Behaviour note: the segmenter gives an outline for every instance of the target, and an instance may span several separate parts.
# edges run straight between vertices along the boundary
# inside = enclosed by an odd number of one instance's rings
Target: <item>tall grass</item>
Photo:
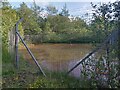
[[[12,61],[12,57],[6,48],[3,47],[2,50],[2,62],[5,63],[10,63]]]
[[[15,73],[14,68],[14,64],[12,63],[14,63],[13,59],[14,61],[13,56],[11,56],[7,49],[3,47],[2,50],[2,73],[3,77],[5,75],[11,75]]]
[[[22,56],[19,57],[19,69],[16,68],[14,64],[15,62],[14,58],[14,54],[10,54],[7,50],[8,49],[3,48],[2,53],[2,88],[20,88],[27,87],[29,83],[31,83],[38,77],[37,74],[39,70],[38,68],[37,70],[37,67],[31,64],[27,61],[22,58]]]
[[[91,82],[88,80],[81,80],[71,76],[66,75],[66,73],[64,72],[51,72],[47,73],[48,77],[47,78],[41,77],[40,77],[32,84],[30,84],[30,88],[93,88],[95,87],[90,84]]]

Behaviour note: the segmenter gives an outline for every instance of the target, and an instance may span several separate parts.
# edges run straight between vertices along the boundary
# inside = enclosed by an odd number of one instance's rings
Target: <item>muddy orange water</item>
[[[61,71],[65,70],[66,71],[70,69],[76,62],[82,58],[88,53],[92,50],[93,46],[92,48],[92,45],[88,44],[43,44],[35,45],[32,44],[28,45],[28,46],[38,61],[42,66],[44,68],[48,70],[57,71]],[[33,61],[31,57],[28,53],[26,49],[25,50],[24,46],[20,46],[19,49],[20,54],[27,60],[29,60],[32,64],[33,62]]]

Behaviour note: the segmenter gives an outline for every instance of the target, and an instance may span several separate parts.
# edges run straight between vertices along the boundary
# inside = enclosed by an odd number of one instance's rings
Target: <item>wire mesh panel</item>
[[[15,52],[15,28],[14,26],[10,32],[9,31],[8,38],[9,36],[8,45],[9,43],[8,47],[9,45],[9,50],[10,54],[14,54]]]
[[[97,48],[87,55],[77,63],[75,65],[72,69],[70,69],[68,73],[73,72],[78,66],[82,65],[82,67],[81,72],[78,73],[81,73],[80,78],[82,79],[86,79],[95,81],[96,83],[97,84],[104,87],[105,86],[115,87],[113,86],[119,83],[118,78],[120,78],[119,74],[118,70],[119,72],[118,66],[119,68],[119,60],[117,56],[117,52],[116,52],[118,48],[116,47],[118,47],[117,43],[118,37],[118,31],[116,31],[114,32],[106,39],[104,43],[100,45],[101,46]],[[106,50],[109,46],[109,53],[106,53]],[[107,47],[106,45],[107,43]]]

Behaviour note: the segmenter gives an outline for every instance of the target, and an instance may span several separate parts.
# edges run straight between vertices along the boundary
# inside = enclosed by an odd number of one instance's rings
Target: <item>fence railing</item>
[[[110,42],[110,44],[111,44],[115,43],[118,39],[118,32],[120,32],[120,30],[114,30],[116,31],[112,31],[112,33],[106,38],[104,42],[92,51],[82,59],[75,64],[67,73],[69,74],[71,72],[81,64],[84,62],[86,61],[84,60],[86,60],[96,52],[100,50],[101,48],[102,50],[102,46],[103,48],[106,44],[106,43]]]
[[[16,67],[19,68],[19,64],[18,66],[19,62],[18,53],[18,38],[20,38],[20,39],[27,50],[30,55],[34,61],[35,63],[38,67],[40,71],[41,73],[42,71],[42,73],[46,78],[46,75],[40,65],[31,51],[28,47],[25,42],[21,36],[18,31],[18,26],[21,21],[23,21],[23,18],[21,18],[15,25],[16,29],[15,27],[15,57],[16,63]]]

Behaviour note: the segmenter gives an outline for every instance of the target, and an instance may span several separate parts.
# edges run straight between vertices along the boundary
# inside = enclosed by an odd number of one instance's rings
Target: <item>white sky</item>
[[[91,15],[92,11],[92,6],[91,8],[89,3],[89,5],[87,4],[82,5],[84,4],[80,5],[79,4],[79,8],[77,4],[73,5],[72,3],[72,6],[68,4],[67,5],[67,6],[69,10],[70,15],[76,16],[80,16],[81,17],[85,15],[87,12],[89,14],[89,18],[91,18],[92,13]],[[35,0],[36,3],[36,4],[44,6],[50,5],[48,4],[51,2],[67,2],[65,3],[70,2],[105,2],[106,3],[111,2],[120,1],[120,0]],[[33,2],[34,0],[1,0],[3,1],[7,1],[11,3],[11,5],[15,6],[19,6],[20,3],[25,2]],[[58,7],[59,5],[56,3],[56,8],[57,6],[58,8],[56,9],[61,9],[61,7],[63,6]]]
[[[34,0],[37,2],[113,2],[118,1],[120,0]],[[3,1],[16,2],[33,2],[33,0],[17,0],[19,1],[15,0],[1,0]]]

